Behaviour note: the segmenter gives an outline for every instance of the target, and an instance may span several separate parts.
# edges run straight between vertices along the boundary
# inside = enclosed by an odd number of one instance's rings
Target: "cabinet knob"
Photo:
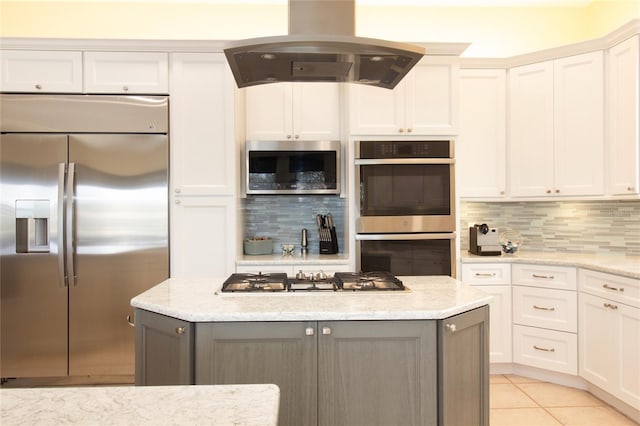
[[[552,191],[549,189],[547,190],[546,191],[547,194],[551,194]]]
[[[42,85],[40,84],[36,84],[35,87],[35,89],[40,90],[42,89]]]
[[[630,186],[626,188],[628,189],[627,190],[631,192],[635,191],[634,190],[634,187]]]
[[[129,90],[128,86],[123,86],[123,91],[125,91],[125,92]]]
[[[309,336],[313,336],[315,333],[315,331],[313,327],[307,327],[305,330],[305,335]]]
[[[560,191],[561,190],[557,189],[555,191],[556,194],[560,193]]]
[[[408,128],[407,131],[409,133],[413,132],[412,131],[412,128]]]
[[[505,193],[504,189],[503,191],[500,191],[500,195],[504,195]]]
[[[403,133],[404,131],[403,127],[402,129],[401,127],[399,130],[400,133]]]
[[[175,330],[176,333],[180,335],[184,334],[186,332],[186,328],[184,327],[177,327]]]
[[[126,318],[127,322],[131,327],[135,327],[135,323],[131,316],[132,315],[127,315]]]
[[[179,205],[181,203],[180,200],[176,200],[173,202],[177,205]]]
[[[295,139],[299,139],[300,137],[300,136],[296,134],[295,137]]]
[[[286,137],[287,139],[291,139],[292,137],[289,133]]]
[[[322,334],[325,335],[330,335],[331,333],[331,328],[329,327],[323,327],[322,330]]]
[[[456,332],[457,328],[455,324],[446,324],[445,326],[451,333]]]
[[[179,188],[175,188],[174,192],[177,194],[180,194],[181,193],[181,189]]]

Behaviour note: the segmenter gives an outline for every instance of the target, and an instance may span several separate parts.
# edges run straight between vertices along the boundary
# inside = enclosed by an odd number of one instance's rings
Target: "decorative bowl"
[[[523,241],[523,237],[519,232],[514,230],[509,229],[500,233],[499,238],[499,243],[502,249],[505,254],[515,254],[519,249],[522,245]]]

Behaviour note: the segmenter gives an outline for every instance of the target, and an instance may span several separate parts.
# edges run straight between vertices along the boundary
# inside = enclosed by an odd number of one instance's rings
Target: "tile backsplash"
[[[466,250],[469,246],[468,237],[468,225],[484,223],[501,230],[509,228],[519,231],[524,239],[522,250],[581,253],[590,254],[603,253],[640,256],[640,200],[628,201],[564,201],[487,203],[462,201],[460,207],[461,248]]]
[[[281,244],[286,243],[295,244],[296,253],[300,251],[301,233],[302,228],[308,228],[308,245],[309,253],[319,253],[318,231],[315,218],[317,214],[332,214],[337,234],[340,253],[344,253],[345,211],[346,199],[333,195],[308,195],[304,196],[286,195],[250,195],[243,199],[240,206],[243,210],[245,238],[260,236],[272,237],[274,244],[274,253],[281,252]]]

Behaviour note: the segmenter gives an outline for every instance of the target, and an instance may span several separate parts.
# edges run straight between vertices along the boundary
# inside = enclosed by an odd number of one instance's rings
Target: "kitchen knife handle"
[[[74,217],[74,203],[75,191],[74,187],[75,183],[75,163],[70,162],[68,166],[67,180],[66,209],[66,225],[65,229],[66,237],[66,262],[68,282],[69,287],[75,286],[74,255],[73,233]]]
[[[67,287],[67,280],[65,274],[65,257],[64,234],[65,194],[65,174],[66,170],[65,163],[58,163],[58,190],[57,213],[57,243],[58,283],[58,287]]]

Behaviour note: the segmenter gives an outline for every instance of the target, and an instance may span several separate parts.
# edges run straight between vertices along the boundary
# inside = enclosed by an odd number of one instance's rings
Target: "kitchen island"
[[[409,290],[398,292],[225,293],[219,292],[223,279],[170,279],[134,298],[131,303],[136,309],[136,381],[137,385],[275,383],[281,390],[280,425],[379,425],[488,424],[488,304],[492,296],[448,277],[399,277]]]
[[[155,425],[189,426],[198,424],[248,426],[277,426],[279,399],[279,388],[274,385],[231,385],[227,386],[165,386],[143,387],[124,386],[8,389],[0,389],[1,407],[0,422],[3,426],[68,424],[73,425]]]

